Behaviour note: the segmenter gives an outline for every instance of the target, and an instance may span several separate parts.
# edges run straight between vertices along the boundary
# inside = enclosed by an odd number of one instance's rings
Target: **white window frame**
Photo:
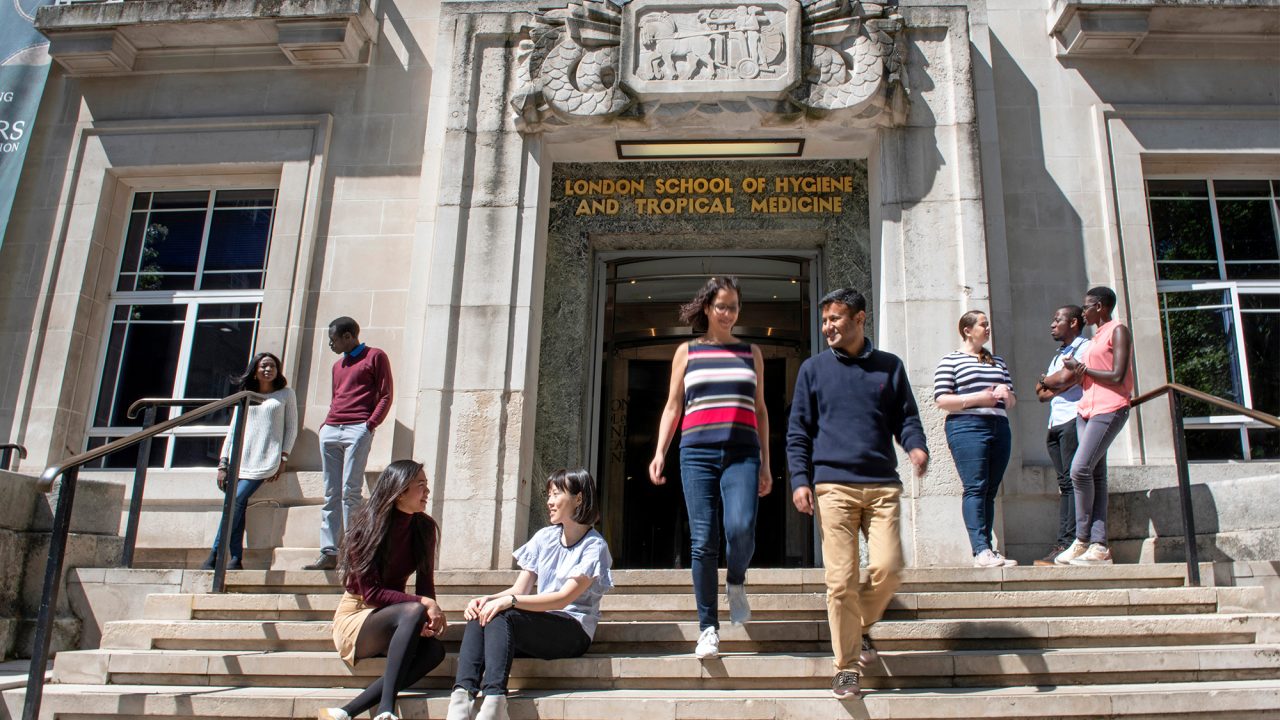
[[[123,225],[119,246],[114,256],[111,286],[96,374],[86,421],[85,446],[98,438],[127,436],[139,431],[139,426],[100,426],[94,424],[101,396],[116,308],[121,306],[138,305],[185,305],[188,309],[183,322],[182,338],[170,397],[181,397],[187,380],[199,309],[204,305],[235,304],[258,304],[250,347],[252,353],[257,347],[262,325],[262,312],[265,296],[266,266],[262,271],[264,288],[257,290],[191,290],[123,291],[116,290],[119,284],[130,222],[126,221]],[[218,191],[227,190],[271,189],[276,192],[272,210],[272,224],[267,233],[267,247],[263,258],[269,258],[279,210],[279,188],[261,183],[227,186],[217,183],[203,186],[135,187],[129,192],[126,216],[131,219],[134,214],[133,205],[137,194],[195,191],[205,191],[209,193],[193,289],[197,287],[203,271],[207,252],[215,199]],[[225,425],[187,425],[156,436],[167,439],[164,460],[159,468],[171,469],[177,437],[223,437],[227,429]],[[119,378],[111,383],[112,393]]]
[[[1155,257],[1156,287],[1165,357],[1171,383],[1178,381],[1167,336],[1164,330],[1169,312],[1215,309],[1223,309],[1223,305],[1198,306],[1167,311],[1162,300],[1164,293],[1203,291],[1228,291],[1230,300],[1230,308],[1235,339],[1236,370],[1239,374],[1244,407],[1254,409],[1242,314],[1260,312],[1241,310],[1239,294],[1258,295],[1280,295],[1280,261],[1255,261],[1276,266],[1276,279],[1227,279],[1227,266],[1217,206],[1218,196],[1215,181],[1264,179],[1244,177],[1234,173],[1219,174],[1176,175],[1158,174],[1145,177],[1145,181],[1178,180],[1201,180],[1206,181],[1219,279],[1209,280],[1159,280],[1159,265],[1185,263],[1208,264],[1204,261],[1162,261]],[[1248,433],[1249,429],[1266,429],[1265,425],[1243,415],[1188,416],[1183,418],[1184,429],[1238,429],[1244,460],[1250,460],[1251,448]],[[1280,244],[1280,207],[1276,204],[1279,197],[1274,182],[1280,178],[1269,177],[1271,193],[1267,200],[1271,214],[1275,236]],[[1144,188],[1148,205],[1153,198]],[[1170,199],[1156,195],[1154,199]]]

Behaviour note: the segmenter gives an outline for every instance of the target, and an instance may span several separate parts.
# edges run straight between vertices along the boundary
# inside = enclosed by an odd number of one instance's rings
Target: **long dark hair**
[[[345,587],[349,578],[380,573],[385,563],[389,528],[396,501],[409,487],[423,468],[422,463],[406,459],[392,462],[380,473],[370,497],[357,511],[348,530],[340,564],[340,580]],[[439,527],[432,517],[422,513],[415,513],[411,521],[412,548],[419,575],[433,573],[439,542]]]
[[[741,292],[736,276],[713,276],[708,280],[691,301],[681,306],[679,316],[681,321],[689,325],[697,332],[706,332],[709,326],[709,322],[707,310],[714,302],[717,295],[721,290],[728,289],[733,291],[738,297],[741,303]]]
[[[977,310],[970,310],[962,315],[959,321],[958,326],[959,334],[962,339],[966,338],[965,331],[971,329],[977,324],[980,317],[985,317],[987,313]],[[979,347],[979,361],[984,364],[995,365],[994,357],[990,351],[985,347]]]
[[[254,355],[250,361],[243,375],[233,378],[232,382],[235,392],[246,390],[257,392],[259,388],[257,377],[258,364],[265,358],[271,358],[275,363],[277,371],[272,384],[272,391],[278,391],[287,386],[288,382],[284,375],[281,360],[271,352],[261,352]]]

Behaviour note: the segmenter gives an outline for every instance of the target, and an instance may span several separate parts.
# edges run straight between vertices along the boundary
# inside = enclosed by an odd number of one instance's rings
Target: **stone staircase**
[[[958,718],[1171,717],[1280,718],[1280,614],[1269,613],[1263,586],[1186,587],[1182,565],[1152,564],[1091,568],[911,568],[884,621],[874,628],[882,659],[866,672],[864,699],[839,703],[827,691],[831,672],[821,570],[753,570],[749,578],[755,621],[743,628],[723,626],[721,658],[698,662],[691,653],[698,631],[687,571],[618,571],[590,655],[561,661],[516,660],[512,672],[512,718]],[[149,595],[137,619],[106,623],[100,649],[59,653],[41,708],[44,717],[309,718],[322,706],[340,704],[382,671],[382,660],[365,660],[351,670],[335,656],[328,623],[338,600],[335,574],[305,571],[231,571],[228,594],[182,593]],[[467,598],[508,585],[512,572],[439,572],[440,600],[451,619],[458,621]],[[455,659],[451,656],[417,688],[402,696],[400,711],[407,718],[443,718]],[[22,710],[23,690],[5,691],[3,704],[14,718]],[[452,652],[463,628],[455,623],[444,636]],[[1214,567],[1206,563],[1203,575],[1213,581]]]

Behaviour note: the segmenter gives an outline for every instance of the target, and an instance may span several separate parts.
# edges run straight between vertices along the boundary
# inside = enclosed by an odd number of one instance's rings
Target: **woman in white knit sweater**
[[[266,395],[267,399],[260,404],[249,406],[233,506],[228,569],[242,569],[243,545],[246,509],[250,498],[263,483],[277,480],[283,472],[298,431],[296,397],[280,370],[280,359],[271,353],[262,351],[253,357],[244,375],[235,380],[235,391],[248,390]],[[228,474],[230,449],[235,423],[234,415],[222,450],[218,471],[218,486],[225,491]],[[221,526],[203,569],[213,569],[221,539]]]

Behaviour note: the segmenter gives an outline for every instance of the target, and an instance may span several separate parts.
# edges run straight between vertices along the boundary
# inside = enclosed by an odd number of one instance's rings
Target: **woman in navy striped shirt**
[[[702,335],[678,348],[673,359],[668,398],[658,430],[658,442],[650,467],[650,480],[656,485],[665,484],[665,457],[680,420],[680,475],[690,524],[693,585],[701,632],[694,653],[700,659],[718,655],[718,543],[717,511],[722,505],[726,544],[727,588],[731,622],[742,625],[751,618],[745,591],[745,575],[755,547],[755,525],[759,498],[771,490],[768,447],[768,419],[764,401],[762,356],[759,348],[736,338],[732,333],[739,316],[741,297],[735,277],[712,277],[692,300],[681,308],[681,318]]]
[[[947,441],[964,488],[962,504],[963,519],[969,534],[975,567],[996,567],[1017,565],[1017,561],[1006,558],[993,547],[992,532],[996,495],[1009,461],[1011,450],[1011,436],[1007,413],[1016,401],[1008,368],[1003,359],[992,354],[985,346],[991,336],[990,322],[984,312],[970,310],[961,317],[958,327],[962,346],[941,360],[935,373],[934,400],[938,407],[948,413],[945,425]]]

